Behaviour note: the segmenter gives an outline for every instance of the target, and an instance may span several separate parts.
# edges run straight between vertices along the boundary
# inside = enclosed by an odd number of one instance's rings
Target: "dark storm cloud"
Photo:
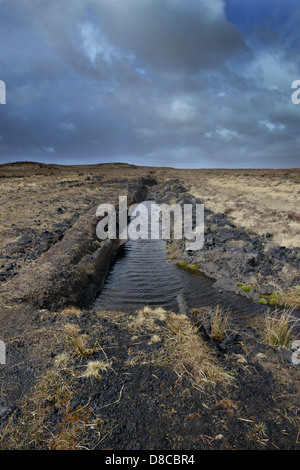
[[[282,2],[273,1],[268,22],[251,11],[253,26],[246,25],[241,5],[246,3],[236,0],[157,0],[54,0],[47,2],[40,0],[1,0],[0,5],[1,21],[0,38],[2,46],[0,52],[1,79],[7,84],[7,104],[0,107],[0,159],[4,161],[21,159],[67,163],[81,163],[114,160],[143,164],[199,167],[298,166],[300,110],[291,101],[291,82],[299,77],[298,44],[296,40],[297,9],[284,10]]]

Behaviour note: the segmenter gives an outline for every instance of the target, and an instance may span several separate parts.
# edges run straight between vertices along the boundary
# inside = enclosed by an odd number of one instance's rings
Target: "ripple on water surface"
[[[178,311],[178,306],[176,298],[179,293],[184,293],[191,308],[199,308],[205,306],[214,306],[219,304],[225,308],[229,308],[235,313],[245,316],[253,316],[262,311],[266,308],[243,297],[227,293],[221,293],[213,287],[214,281],[199,273],[183,269],[167,259],[166,244],[165,240],[140,240],[129,240],[122,248],[103,286],[95,304],[95,308],[101,308],[107,310],[126,310],[139,309],[146,305],[153,306],[160,306]]]

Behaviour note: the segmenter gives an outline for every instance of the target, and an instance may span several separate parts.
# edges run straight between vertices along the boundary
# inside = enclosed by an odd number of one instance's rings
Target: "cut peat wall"
[[[30,302],[34,307],[58,310],[66,306],[74,305],[84,309],[90,306],[99,292],[116,256],[118,248],[125,242],[119,239],[100,241],[96,235],[96,226],[99,220],[95,215],[96,206],[81,215],[71,228],[66,233],[62,240],[58,242],[28,266],[24,267],[13,279],[8,281],[10,291],[15,293],[13,300],[20,302]],[[128,186],[127,190],[128,196],[128,205],[141,202],[147,197],[148,186],[156,183],[152,178],[142,178]]]

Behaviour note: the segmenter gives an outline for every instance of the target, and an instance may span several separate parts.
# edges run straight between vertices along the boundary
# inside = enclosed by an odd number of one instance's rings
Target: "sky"
[[[0,104],[0,163],[24,161],[65,164],[90,164],[108,162],[124,162],[138,165],[165,166],[180,168],[299,168],[300,154],[300,105],[292,103],[292,83],[300,78],[300,0],[0,0],[0,79],[6,84],[6,104]]]

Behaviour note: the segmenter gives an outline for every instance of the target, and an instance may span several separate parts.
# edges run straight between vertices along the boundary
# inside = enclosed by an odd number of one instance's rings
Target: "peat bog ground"
[[[300,170],[182,170],[114,164],[73,167],[26,163],[0,165],[1,199],[0,338],[6,344],[6,365],[0,365],[0,449],[98,449],[129,450],[300,449],[299,367],[293,363],[287,349],[268,342],[266,316],[276,318],[277,312],[295,309],[300,306],[300,215],[299,210]],[[161,307],[106,311],[92,307],[119,248],[119,241],[99,241],[96,236],[96,207],[102,203],[118,204],[119,195],[127,195],[129,203],[141,202],[154,192],[157,203],[205,203],[205,243],[203,249],[195,252],[185,252],[183,242],[172,240],[166,244],[169,260],[185,269],[196,270],[215,279],[216,296],[222,291],[247,298],[265,307],[265,315],[249,319],[241,318],[215,306],[208,305],[178,313]]]

